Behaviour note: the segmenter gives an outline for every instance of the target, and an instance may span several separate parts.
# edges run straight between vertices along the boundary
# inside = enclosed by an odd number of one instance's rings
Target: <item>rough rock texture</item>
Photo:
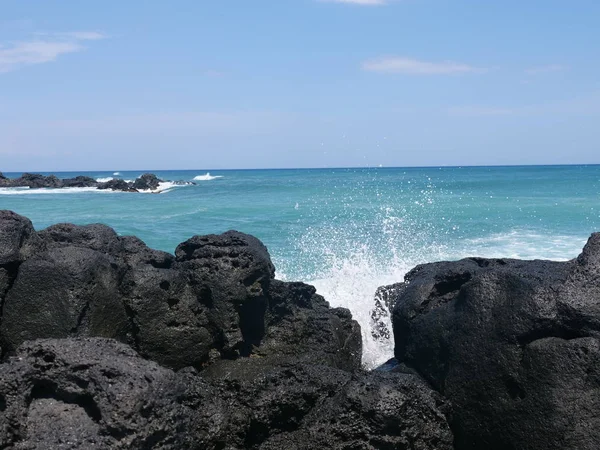
[[[146,173],[141,176],[134,181],[132,187],[137,190],[154,190],[158,188],[160,184],[161,180],[155,175],[150,173]]]
[[[165,449],[195,448],[196,425],[194,412],[181,401],[185,397],[186,379],[152,362],[139,358],[135,352],[125,345],[114,341],[100,339],[64,340],[43,340],[24,344],[13,358],[0,366],[0,448],[45,449],[133,448],[138,449],[161,448]]]
[[[98,189],[103,190],[109,189],[115,191],[133,192],[137,192],[137,190],[133,188],[131,184],[124,180],[120,179],[114,179],[104,182],[98,184]]]
[[[113,179],[106,182],[99,182],[92,178],[85,176],[79,176],[67,179],[59,179],[54,175],[46,176],[39,174],[24,173],[19,178],[6,178],[0,171],[0,188],[21,187],[28,187],[33,189],[48,188],[73,188],[92,187],[103,190],[108,189],[116,191],[131,192],[137,192],[141,190],[156,190],[159,186],[161,181],[156,175],[148,173],[144,174],[131,183],[121,179]],[[192,182],[181,181],[174,184],[187,185],[196,184]]]
[[[250,358],[221,362],[221,367],[206,376],[188,369],[175,373],[143,359],[125,345],[111,340],[91,338],[82,339],[41,340],[23,344],[14,357],[0,367],[0,447],[36,449],[58,448],[75,449],[99,448],[168,449],[310,449],[315,448],[350,449],[374,449],[387,448],[433,450],[448,450],[452,448],[452,436],[447,420],[448,406],[441,397],[415,378],[407,375],[348,372],[324,366],[291,364],[279,367],[264,367],[259,359]]]
[[[257,238],[233,231],[218,235],[196,236],[178,246],[175,253],[178,269],[188,274],[189,282],[195,293],[210,310],[209,320],[218,332],[218,350],[229,355],[249,355],[253,346],[258,346],[265,333],[264,317],[268,304],[268,291],[270,282],[274,275],[274,268],[266,248]]]
[[[62,187],[98,187],[98,182],[93,178],[85,176],[79,176],[69,179],[62,179]]]
[[[409,273],[396,301],[393,317],[396,359],[413,368],[454,405],[455,417],[453,424],[457,449],[600,449],[600,235],[594,233],[578,259],[564,263],[540,261],[494,260],[476,258],[448,263],[438,263],[419,266]]]
[[[293,359],[297,361],[302,360],[315,364],[324,364],[350,371],[360,368],[362,353],[362,343],[360,329],[357,323],[351,319],[351,313],[346,309],[340,308],[330,309],[324,298],[316,294],[315,287],[301,283],[286,283],[274,279],[269,288],[270,299],[265,324],[266,332],[261,344],[256,353],[263,357],[277,358],[281,361]]]
[[[12,351],[24,341],[41,338],[63,338],[77,336],[97,336],[117,339],[133,346],[143,356],[175,369],[191,366],[202,368],[220,358],[233,359],[250,355],[275,358],[279,361],[301,358],[351,371],[360,368],[361,350],[360,329],[347,310],[333,309],[309,286],[298,283],[285,283],[273,280],[274,268],[266,248],[257,238],[234,231],[220,235],[196,236],[181,244],[173,255],[151,249],[136,237],[120,237],[109,227],[98,224],[88,225],[58,224],[36,233],[28,220],[13,213],[3,212],[0,218],[0,288],[3,304],[0,334],[3,352]]]
[[[234,448],[285,449],[307,449],[320,448],[343,449],[452,449],[452,436],[448,423],[449,407],[445,401],[417,378],[409,375],[356,372],[354,374],[329,367],[304,364],[292,364],[276,367],[268,367],[259,359],[250,358],[233,361],[223,361],[201,375],[218,390],[220,399],[234,411],[231,420],[223,430],[226,435],[228,444]]]
[[[129,322],[119,291],[119,275],[108,258],[99,252],[84,248],[70,247],[52,249],[30,258],[21,265],[15,280],[4,301],[3,318],[0,329],[5,349],[13,349],[23,341],[47,337],[88,336],[112,337],[128,342]]]

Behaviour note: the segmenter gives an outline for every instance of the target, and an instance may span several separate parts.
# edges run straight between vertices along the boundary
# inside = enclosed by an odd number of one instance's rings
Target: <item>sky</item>
[[[600,164],[600,1],[596,0],[166,0],[0,0],[0,171],[139,170],[315,167],[543,164]]]

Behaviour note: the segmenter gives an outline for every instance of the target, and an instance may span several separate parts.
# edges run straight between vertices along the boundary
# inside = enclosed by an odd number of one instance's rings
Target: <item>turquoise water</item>
[[[161,194],[131,194],[80,189],[64,190],[0,189],[0,209],[11,209],[30,218],[38,230],[56,222],[90,223],[99,222],[112,226],[121,234],[136,234],[152,247],[173,252],[177,244],[195,234],[217,233],[233,229],[256,235],[267,245],[277,268],[277,277],[311,282],[333,305],[349,307],[363,328],[366,365],[371,366],[391,355],[392,343],[373,341],[369,332],[373,293],[379,285],[401,281],[404,273],[418,263],[469,256],[570,259],[578,254],[590,233],[600,229],[600,166],[530,166],[524,167],[403,168],[263,170],[206,171],[153,171],[162,179],[190,181],[199,176],[196,186],[166,187]],[[61,178],[80,175],[102,178],[112,177],[114,172],[58,173]],[[118,174],[125,179],[133,179],[144,172],[138,171]]]

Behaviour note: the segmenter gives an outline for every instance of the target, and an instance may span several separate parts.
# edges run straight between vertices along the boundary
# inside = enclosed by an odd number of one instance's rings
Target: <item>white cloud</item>
[[[475,67],[467,64],[449,61],[437,62],[432,62],[424,61],[403,57],[385,57],[366,61],[362,65],[363,70],[384,73],[390,73],[414,75],[448,75],[474,73],[481,73],[486,71],[486,69]]]
[[[357,5],[370,6],[384,5],[388,4],[388,0],[320,0],[321,2],[336,3],[353,4]]]
[[[560,72],[568,69],[564,66],[559,64],[551,64],[549,65],[534,67],[525,70],[526,75],[537,75],[551,73]]]
[[[0,73],[4,73],[16,70],[27,66],[55,61],[61,55],[80,51],[84,49],[81,41],[96,40],[106,38],[103,34],[95,32],[71,32],[67,33],[37,34],[37,38],[33,40],[13,43],[9,45],[0,45]]]

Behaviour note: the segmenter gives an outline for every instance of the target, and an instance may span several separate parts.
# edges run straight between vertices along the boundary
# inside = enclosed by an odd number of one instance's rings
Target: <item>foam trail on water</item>
[[[223,178],[223,176],[217,175],[213,176],[208,171],[207,173],[203,175],[199,175],[194,177],[193,180],[198,181],[209,181],[220,178]]]
[[[117,191],[105,190],[100,190],[95,187],[83,187],[61,188],[46,188],[32,189],[25,187],[21,187],[17,188],[0,188],[0,195],[46,195],[67,194],[96,193],[114,193]]]

